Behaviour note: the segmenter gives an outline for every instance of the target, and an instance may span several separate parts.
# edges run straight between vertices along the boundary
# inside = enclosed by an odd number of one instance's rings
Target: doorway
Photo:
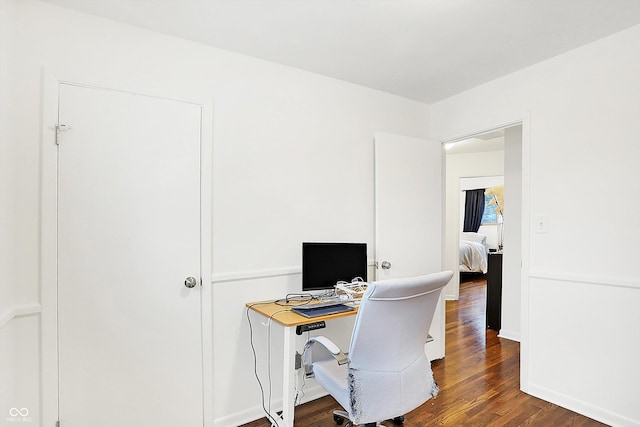
[[[457,300],[459,296],[460,277],[459,273],[460,243],[462,213],[461,193],[461,178],[475,178],[499,175],[504,176],[504,223],[502,224],[503,264],[502,316],[503,321],[499,336],[520,341],[520,315],[521,311],[520,290],[521,285],[522,199],[522,124],[517,124],[465,137],[444,144],[445,160],[445,266],[457,273],[445,292],[447,300]]]

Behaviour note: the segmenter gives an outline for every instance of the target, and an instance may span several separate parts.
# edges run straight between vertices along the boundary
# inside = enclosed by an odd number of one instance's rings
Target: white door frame
[[[530,265],[530,226],[531,222],[530,203],[530,133],[531,124],[530,112],[527,111],[501,124],[489,124],[484,128],[440,140],[441,144],[460,141],[482,134],[501,129],[519,125],[522,127],[522,201],[521,236],[521,248],[522,264],[520,277],[521,281],[521,293],[520,302],[521,306],[520,355],[520,389],[528,393],[529,385],[529,289]],[[446,174],[446,156],[443,155],[443,174]],[[443,178],[443,195],[446,190],[446,178]],[[443,219],[446,215],[446,205],[443,201]],[[443,235],[443,248],[445,244],[446,235]]]
[[[191,95],[171,93],[161,88],[147,88],[142,85],[124,86],[120,83],[98,82],[84,76],[71,76],[67,73],[59,73],[71,78],[61,79],[44,69],[42,84],[40,223],[40,269],[39,273],[41,310],[40,340],[41,344],[41,414],[40,426],[54,426],[58,418],[58,380],[57,273],[57,243],[58,151],[56,143],[56,125],[58,121],[58,88],[61,83],[87,87],[113,90],[196,104],[201,107],[201,166],[200,187],[201,209],[200,215],[201,283],[202,344],[203,352],[203,412],[204,426],[213,426],[213,388],[212,289],[211,285],[212,255],[212,140],[213,100]]]

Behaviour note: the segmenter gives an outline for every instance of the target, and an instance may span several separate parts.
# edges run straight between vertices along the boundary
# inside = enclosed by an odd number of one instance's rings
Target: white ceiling
[[[640,0],[45,0],[51,3],[141,27],[306,70],[428,103],[434,102],[640,23]]]

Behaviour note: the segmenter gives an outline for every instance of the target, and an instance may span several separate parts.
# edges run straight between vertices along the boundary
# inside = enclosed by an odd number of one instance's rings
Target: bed
[[[487,237],[482,234],[470,232],[462,232],[460,239],[459,271],[463,273],[481,273],[485,274],[487,271],[487,256],[489,249],[486,241]]]

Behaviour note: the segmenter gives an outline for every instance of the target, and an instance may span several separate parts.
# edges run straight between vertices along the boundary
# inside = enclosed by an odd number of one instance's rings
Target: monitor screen
[[[366,243],[335,243],[303,242],[302,247],[302,291],[333,289],[338,281],[350,282],[357,277],[362,278],[363,281],[367,282],[367,248]]]

